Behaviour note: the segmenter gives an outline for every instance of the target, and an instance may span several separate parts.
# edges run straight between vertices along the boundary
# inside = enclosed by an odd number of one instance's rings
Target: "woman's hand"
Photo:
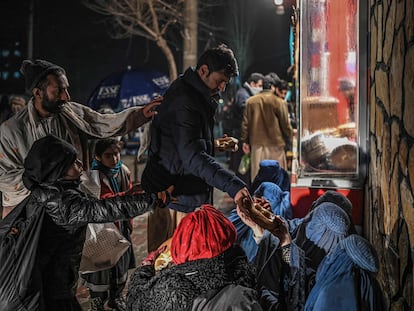
[[[257,197],[253,197],[253,202],[259,204],[260,204],[261,207],[264,208],[270,212],[272,212],[271,205],[269,201],[264,197],[263,196],[259,198]]]
[[[254,222],[246,213],[241,210],[239,206],[237,206],[236,209],[237,213],[242,221],[249,227],[253,230],[254,235],[257,237],[262,237],[264,232],[264,229]]]
[[[287,221],[282,217],[278,215],[275,215],[275,219],[274,220],[277,225],[275,228],[270,231],[272,234],[279,238],[280,242],[280,246],[282,247],[291,243],[291,237],[289,233],[289,230]]]

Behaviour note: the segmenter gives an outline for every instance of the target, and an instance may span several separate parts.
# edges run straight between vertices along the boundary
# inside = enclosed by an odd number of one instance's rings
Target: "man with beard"
[[[160,104],[160,100],[154,101],[143,107],[133,107],[115,114],[100,114],[85,106],[71,101],[68,89],[69,85],[65,70],[59,66],[44,60],[24,60],[20,70],[25,78],[26,90],[32,97],[24,109],[2,124],[0,128],[0,191],[2,192],[3,218],[20,202],[29,195],[29,191],[25,188],[22,182],[23,162],[33,142],[47,135],[52,134],[69,142],[77,149],[79,158],[84,162],[88,170],[90,160],[88,156],[88,138],[105,138],[115,136],[124,135],[130,131],[136,129],[150,120],[156,114],[155,107]]]

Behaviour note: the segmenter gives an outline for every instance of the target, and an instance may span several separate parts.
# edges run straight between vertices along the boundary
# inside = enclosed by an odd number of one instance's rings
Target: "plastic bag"
[[[28,197],[14,208],[0,223],[0,311],[40,310],[40,297],[41,279],[35,275],[35,263],[41,229],[45,212],[43,207],[32,204],[28,207]]]
[[[239,173],[243,175],[246,174],[250,167],[250,154],[244,154],[241,159],[241,161],[238,169]]]
[[[88,226],[80,266],[80,272],[87,273],[105,270],[113,267],[127,250],[131,244],[120,232],[114,223],[94,224],[88,224]]]

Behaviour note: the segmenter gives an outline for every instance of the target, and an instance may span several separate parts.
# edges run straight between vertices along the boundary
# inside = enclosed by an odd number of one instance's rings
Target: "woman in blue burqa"
[[[255,261],[258,291],[260,296],[260,302],[264,310],[302,310],[307,296],[314,283],[315,273],[321,261],[337,243],[349,235],[350,221],[348,214],[339,206],[330,202],[323,202],[315,208],[298,224],[294,238],[290,235],[288,222],[282,216],[274,215],[273,225],[266,228],[255,220],[249,212],[238,205],[237,210],[242,220],[252,229],[254,238],[259,247]]]
[[[338,311],[344,310],[348,311],[355,310],[380,311],[385,309],[384,304],[383,295],[377,280],[376,275],[379,269],[379,263],[376,251],[372,245],[365,239],[359,235],[353,234],[338,243],[330,253],[324,258],[319,267],[316,276],[316,282],[310,293],[305,306],[305,311],[315,310],[319,311],[332,310],[333,306]]]

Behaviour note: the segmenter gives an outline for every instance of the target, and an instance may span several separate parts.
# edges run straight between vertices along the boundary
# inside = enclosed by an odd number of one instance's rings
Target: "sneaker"
[[[108,307],[112,308],[113,310],[120,311],[126,311],[126,305],[125,301],[123,297],[118,297],[113,300],[112,299],[108,301]]]
[[[89,311],[105,311],[104,306],[104,302],[101,297],[96,297],[91,299],[90,307]]]

